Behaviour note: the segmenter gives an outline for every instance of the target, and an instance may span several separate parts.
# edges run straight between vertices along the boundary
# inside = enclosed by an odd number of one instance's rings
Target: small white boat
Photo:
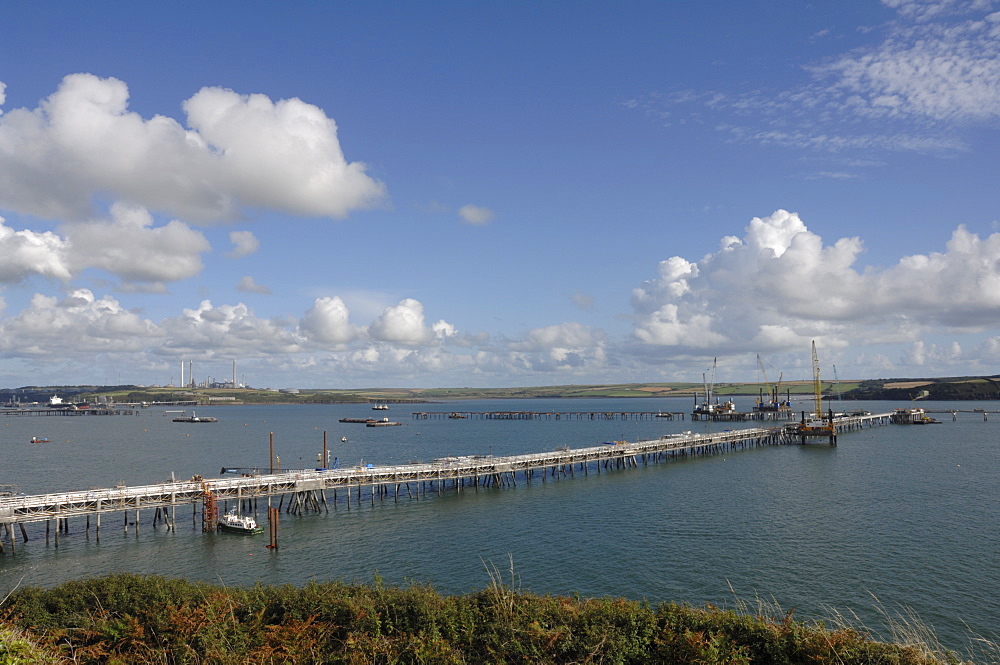
[[[172,419],[173,422],[194,423],[212,423],[217,422],[217,419],[213,417],[197,416],[196,412],[192,412],[192,416],[188,417],[184,416],[178,417]]]
[[[225,514],[219,521],[218,530],[236,533],[248,534],[263,533],[263,527],[258,526],[254,518],[248,515],[241,515],[234,509]]]

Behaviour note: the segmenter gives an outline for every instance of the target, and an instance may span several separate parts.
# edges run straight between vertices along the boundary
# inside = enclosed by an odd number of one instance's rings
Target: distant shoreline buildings
[[[233,358],[232,365],[232,377],[230,381],[220,381],[215,378],[210,376],[201,381],[194,380],[194,366],[192,360],[180,360],[180,381],[178,385],[173,384],[173,379],[171,376],[170,383],[163,387],[170,388],[209,389],[244,389],[253,390],[253,388],[247,384],[244,376],[242,381],[237,381],[237,361]],[[185,364],[187,367],[187,380],[185,380]]]

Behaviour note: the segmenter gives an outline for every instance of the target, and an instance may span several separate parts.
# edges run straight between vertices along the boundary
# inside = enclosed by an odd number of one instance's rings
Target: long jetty
[[[327,511],[341,503],[360,505],[366,493],[372,505],[378,500],[412,498],[464,489],[515,486],[519,478],[524,482],[586,475],[694,456],[718,454],[741,449],[799,443],[794,424],[706,433],[669,434],[657,439],[636,442],[616,441],[594,446],[510,456],[474,455],[438,458],[431,462],[386,466],[370,465],[339,469],[303,469],[274,473],[245,473],[241,476],[206,479],[195,477],[187,481],[32,495],[0,495],[0,553],[17,551],[15,533],[19,528],[23,541],[29,540],[25,524],[45,522],[45,537],[48,544],[54,521],[56,547],[61,533],[69,533],[69,518],[84,518],[88,534],[93,524],[98,541],[104,516],[124,515],[122,530],[139,529],[142,510],[153,511],[152,527],[160,523],[169,530],[176,530],[178,509],[190,504],[192,525],[207,531],[214,530],[218,503],[232,500],[239,509],[257,512],[259,499],[266,499],[269,515],[273,502],[278,502],[277,510],[300,515],[308,511]],[[841,432],[890,423],[891,413],[839,418],[834,425]],[[326,492],[333,491],[332,502]]]
[[[650,420],[654,419],[683,420],[686,414],[682,412],[646,411],[545,411],[504,410],[500,411],[425,411],[413,412],[410,417],[421,420],[436,419],[514,420]],[[356,422],[365,422],[359,418]]]
[[[138,410],[117,407],[92,407],[80,409],[76,408],[6,408],[0,409],[0,416],[45,416],[49,417],[60,416],[129,416],[138,415]]]
[[[411,417],[418,420],[439,419],[504,420],[617,420],[629,421],[663,419],[671,421],[676,420],[684,420],[688,415],[684,412],[650,411],[532,411],[522,410],[478,411],[419,411],[411,413]],[[793,420],[797,415],[789,409],[772,411],[731,412],[706,414],[692,413],[689,417],[694,421],[732,422]],[[340,422],[370,422],[374,419],[350,418]]]

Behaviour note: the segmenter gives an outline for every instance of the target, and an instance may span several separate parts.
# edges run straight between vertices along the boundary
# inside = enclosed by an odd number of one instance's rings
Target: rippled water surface
[[[1000,413],[935,414],[943,423],[931,426],[886,426],[842,435],[836,447],[822,445],[769,447],[543,482],[422,497],[361,503],[299,518],[283,515],[279,552],[266,550],[265,536],[202,535],[190,507],[179,510],[177,532],[151,527],[152,511],[143,511],[141,529],[124,531],[122,514],[104,516],[100,544],[75,519],[57,547],[45,544],[43,525],[28,525],[30,540],[0,559],[0,596],[17,584],[53,585],[62,581],[116,571],[152,573],[238,585],[257,582],[301,584],[309,580],[371,581],[376,572],[388,582],[424,581],[444,592],[461,593],[486,586],[493,565],[508,576],[512,558],[516,584],[535,593],[605,595],[734,607],[736,599],[773,602],[803,618],[855,613],[871,629],[883,626],[882,610],[898,616],[911,611],[949,647],[964,650],[970,633],[996,640],[1000,619],[1000,545],[996,509],[1000,479]],[[537,452],[614,440],[643,440],[678,431],[745,426],[685,421],[560,419],[528,421],[413,419],[412,410],[522,410],[570,412],[691,411],[688,399],[487,401],[400,406],[375,414],[403,422],[401,427],[373,428],[337,422],[342,417],[371,417],[366,405],[234,406],[198,410],[219,419],[217,424],[176,424],[160,409],[147,409],[132,417],[0,417],[0,484],[15,484],[27,494],[159,482],[170,477],[217,476],[223,466],[266,466],[271,433],[283,468],[314,466],[326,431],[329,450],[342,466],[427,461],[445,455]],[[928,403],[926,409],[1000,410],[1000,403]],[[902,405],[874,402],[856,405],[879,413]],[[50,438],[51,444],[30,444],[32,435]]]

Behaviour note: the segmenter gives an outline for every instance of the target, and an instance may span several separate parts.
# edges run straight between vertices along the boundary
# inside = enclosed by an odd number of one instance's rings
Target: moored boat
[[[235,509],[230,511],[221,517],[218,524],[219,530],[233,533],[252,534],[263,532],[263,528],[257,524],[254,518],[248,515],[241,515]]]
[[[171,422],[198,423],[212,423],[217,422],[217,419],[213,417],[200,417],[194,412],[192,412],[192,417],[184,416],[173,418]]]

